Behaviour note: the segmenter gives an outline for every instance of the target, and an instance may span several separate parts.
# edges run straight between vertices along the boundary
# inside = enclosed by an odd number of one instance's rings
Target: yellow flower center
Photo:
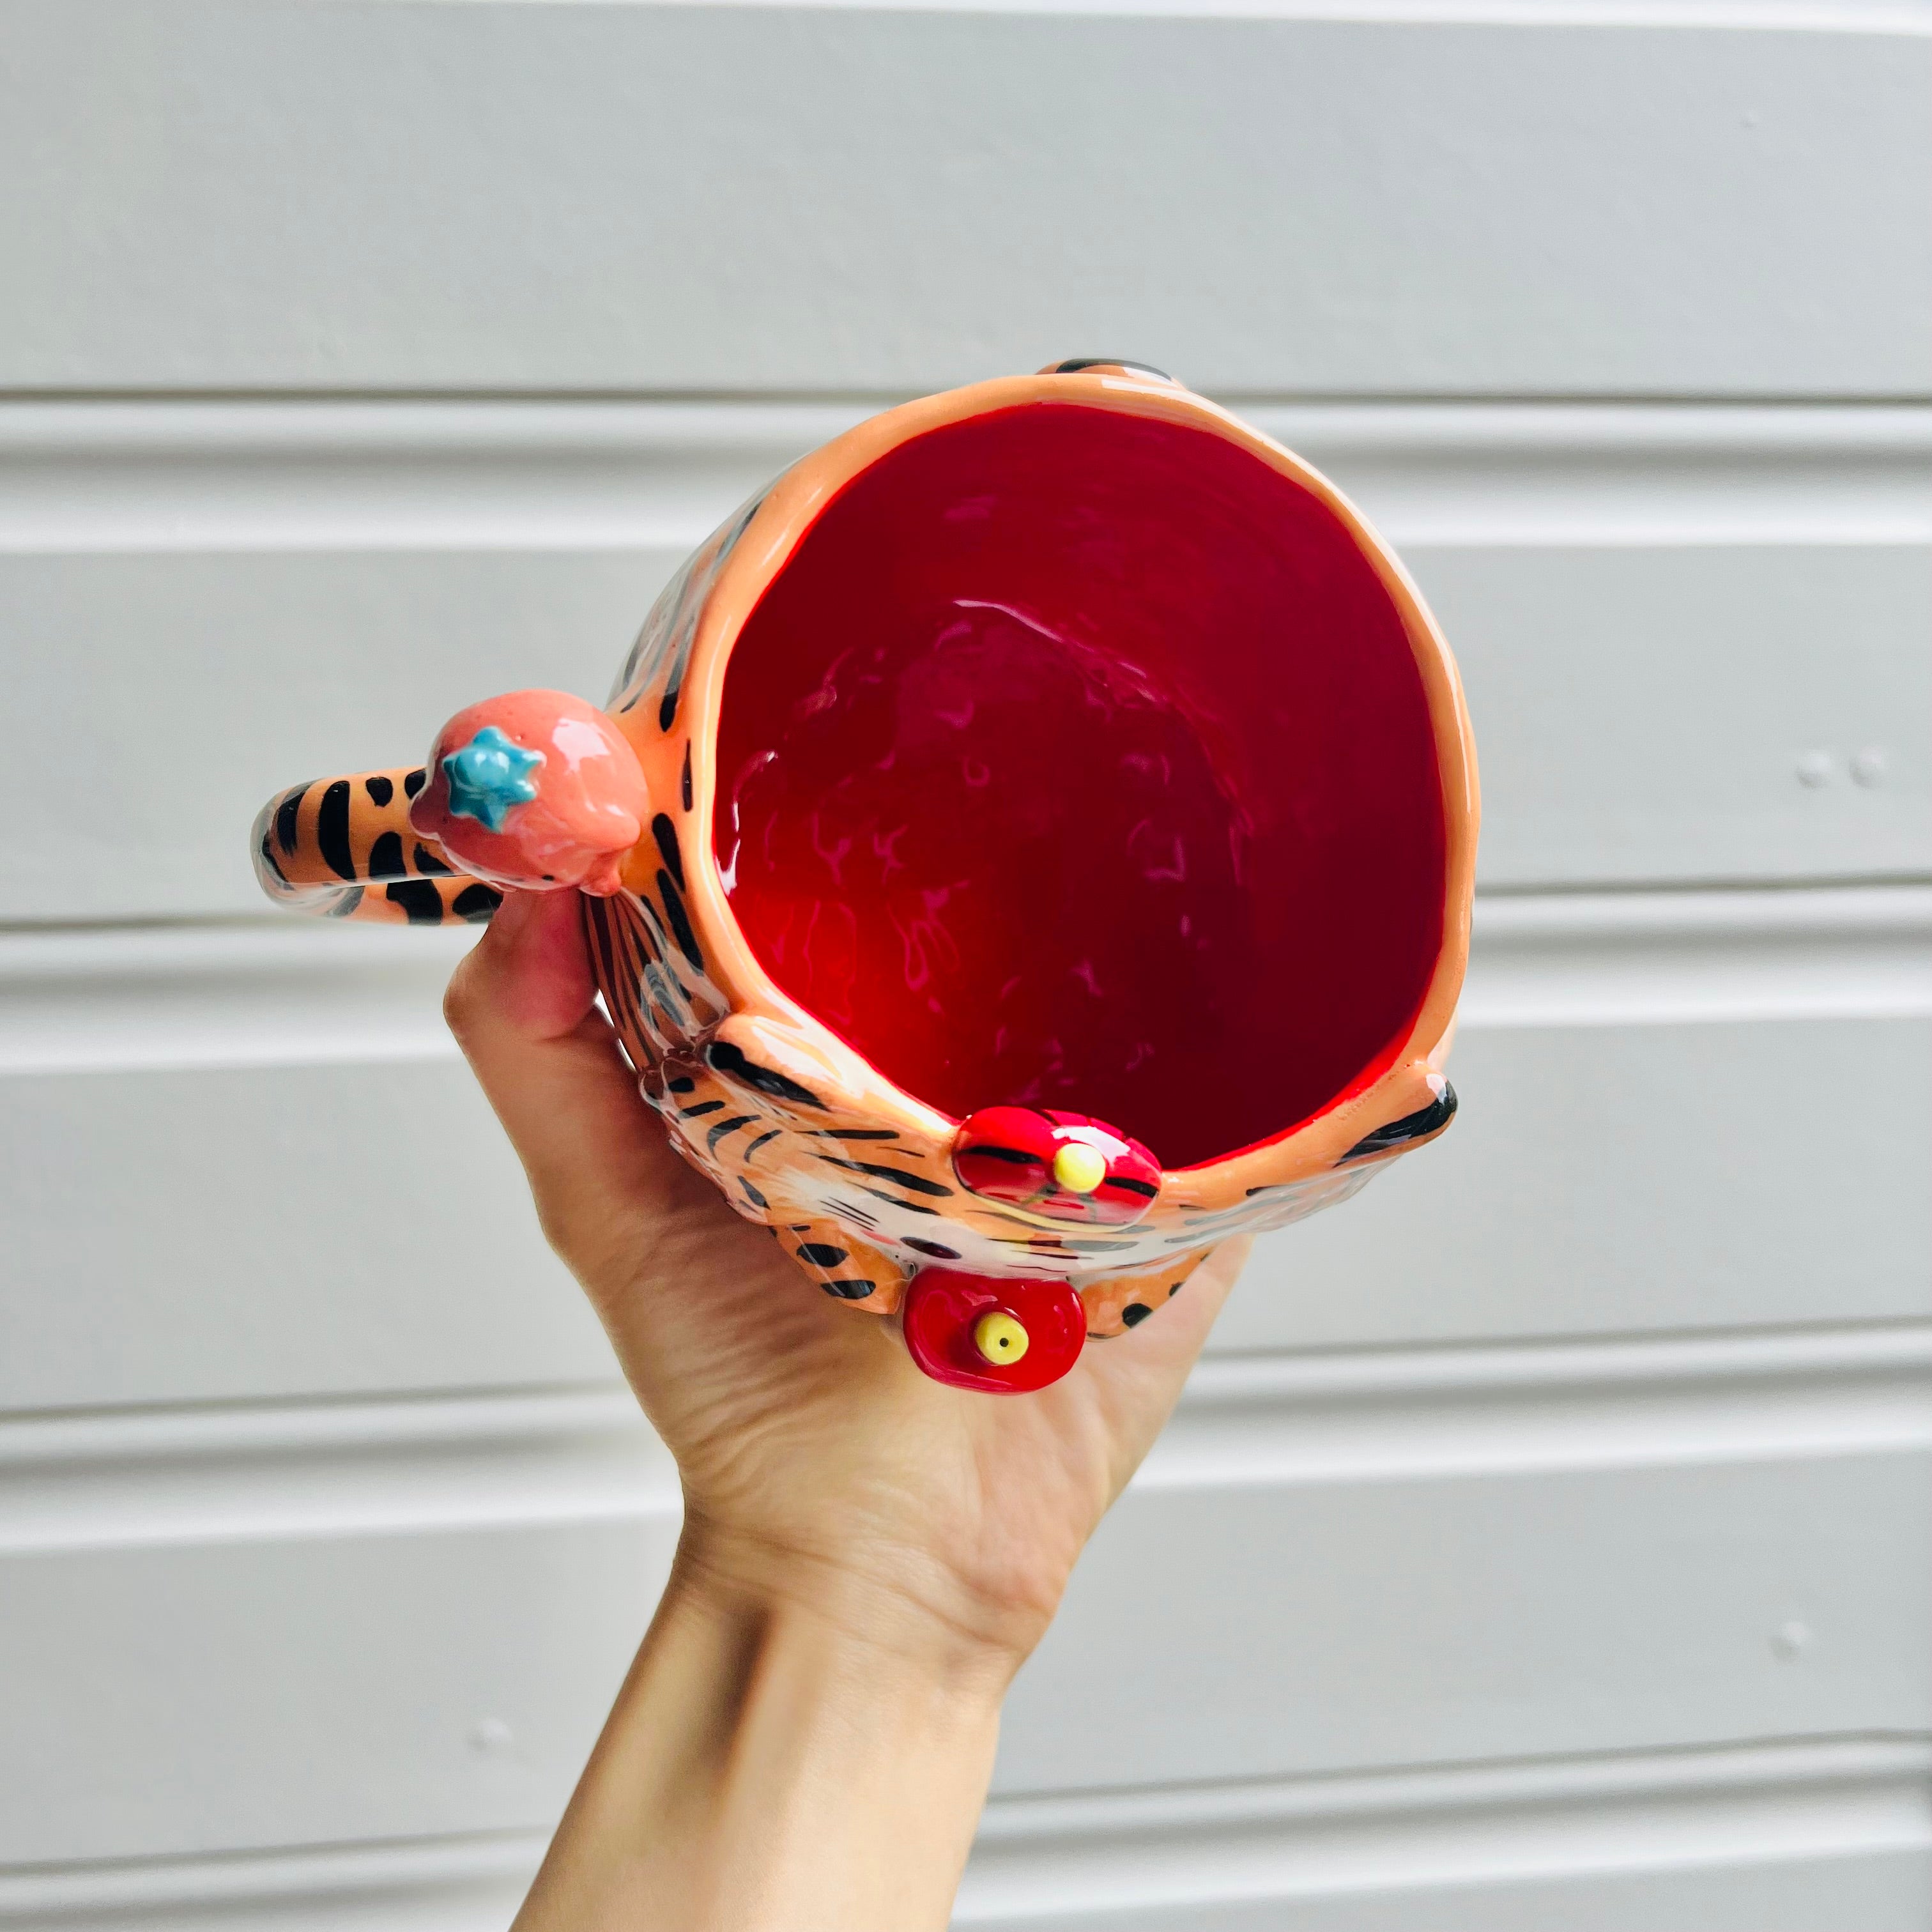
[[[1061,1144],[1054,1156],[1052,1165],[1053,1178],[1061,1188],[1078,1195],[1091,1194],[1106,1175],[1105,1157],[1096,1149],[1085,1143],[1071,1142]]]
[[[974,1342],[984,1358],[995,1364],[1011,1364],[1024,1356],[1030,1342],[1027,1330],[1012,1315],[997,1308],[982,1315],[974,1328]]]

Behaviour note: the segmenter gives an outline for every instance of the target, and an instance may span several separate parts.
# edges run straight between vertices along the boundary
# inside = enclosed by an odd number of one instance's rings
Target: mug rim
[[[839,1089],[863,1108],[921,1139],[949,1142],[959,1123],[890,1080],[824,1021],[778,986],[753,952],[729,904],[713,848],[719,720],[730,654],[752,615],[824,512],[848,484],[896,448],[946,426],[1031,404],[1056,402],[1130,414],[1208,430],[1241,447],[1318,500],[1338,519],[1394,603],[1424,687],[1436,754],[1444,832],[1442,938],[1426,988],[1407,1033],[1316,1112],[1264,1139],[1190,1167],[1162,1170],[1162,1196],[1180,1205],[1225,1207],[1256,1189],[1327,1173],[1372,1127],[1429,1106],[1437,1096],[1467,960],[1480,800],[1473,743],[1460,674],[1446,642],[1407,569],[1360,511],[1330,479],[1282,446],[1177,382],[1104,368],[992,379],[903,404],[860,423],[794,464],[765,493],[711,582],[693,635],[677,716],[666,731],[646,705],[616,716],[660,798],[682,788],[683,771],[668,772],[667,748],[680,740],[689,748],[692,818],[699,833],[685,854],[686,902],[704,935],[706,971],[732,1011],[770,1019],[799,1035]],[[651,862],[641,848],[626,865],[627,889],[647,884]]]

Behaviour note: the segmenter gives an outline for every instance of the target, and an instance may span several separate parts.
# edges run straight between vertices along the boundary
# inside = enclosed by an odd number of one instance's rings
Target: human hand
[[[1242,1258],[1232,1243],[1193,1274],[1185,1294],[1118,1347],[1089,1349],[1069,1375],[1044,1390],[1008,1397],[963,1391],[929,1380],[914,1366],[891,1322],[827,1299],[761,1228],[742,1220],[674,1150],[596,1005],[576,894],[511,895],[452,981],[446,1006],[452,1027],[524,1164],[544,1233],[589,1293],[644,1408],[679,1463],[686,1509],[677,1559],[656,1616],[517,1923],[518,1932],[600,1932],[632,1924],[663,1932],[915,1932],[944,1926],[990,1774],[1004,1693],[1053,1615],[1078,1552],[1165,1421]]]
[[[762,1228],[739,1218],[711,1184],[676,1156],[596,1008],[576,894],[512,894],[452,981],[446,1006],[451,1025],[524,1164],[545,1234],[585,1288],[610,1336],[626,1376],[682,1473],[686,1517],[680,1564],[730,1589],[775,1594],[845,1617],[862,1615],[874,1642],[922,1649],[940,1640],[1008,1676],[1045,1630],[1082,1546],[1162,1426],[1244,1255],[1246,1243],[1228,1243],[1190,1277],[1185,1292],[1126,1340],[1089,1348],[1070,1375],[1045,1390],[1012,1397],[964,1392],[934,1382],[915,1369],[890,1318],[855,1312],[819,1292]]]

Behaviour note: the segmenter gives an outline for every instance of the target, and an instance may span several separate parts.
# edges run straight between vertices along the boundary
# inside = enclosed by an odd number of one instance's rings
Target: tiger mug
[[[296,910],[419,924],[487,920],[504,889],[577,892],[600,997],[644,1094],[678,1148],[741,1214],[767,1224],[812,1282],[856,1311],[897,1316],[918,1366],[947,1384],[990,1392],[1037,1390],[1068,1372],[1089,1339],[1116,1337],[1155,1313],[1222,1239],[1280,1226],[1349,1196],[1389,1161],[1443,1132],[1456,1107],[1444,1066],[1466,957],[1479,806],[1471,728],[1452,656],[1400,562],[1334,486],[1288,451],[1157,370],[1088,359],[893,407],[800,460],[699,547],[652,608],[606,707],[541,689],[475,704],[442,727],[424,763],[298,785],[269,801],[254,827],[254,864],[268,896]]]

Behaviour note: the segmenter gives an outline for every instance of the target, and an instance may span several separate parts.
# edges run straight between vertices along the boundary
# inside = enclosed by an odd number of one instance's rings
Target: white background
[[[959,1923],[1021,1932],[1906,1932],[1932,1926],[1932,14],[1923,6],[1514,3],[1043,10],[119,0],[0,13],[0,1927],[475,1932],[506,1922],[650,1609],[675,1531],[675,1484],[533,1225],[509,1157],[439,1028],[445,938],[277,921],[248,878],[246,826],[277,784],[415,757],[457,705],[519,683],[602,693],[658,582],[716,518],[794,454],[896,397],[1078,355],[1125,354],[1174,369],[1329,468],[1403,550],[1461,656],[1482,748],[1488,817],[1455,1131],[1345,1208],[1264,1247],[1169,1433],[1088,1556],[1060,1623],[1019,1684]]]

